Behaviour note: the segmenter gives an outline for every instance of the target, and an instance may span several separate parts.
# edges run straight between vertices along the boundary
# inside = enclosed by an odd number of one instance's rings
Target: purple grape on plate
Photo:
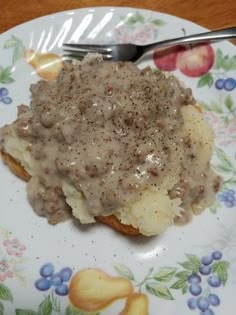
[[[217,79],[215,82],[215,87],[219,90],[223,89],[224,85],[224,79],[220,78],[221,79]]]
[[[225,204],[226,207],[229,208],[234,208],[232,207],[236,206],[236,201],[226,201]]]
[[[197,302],[195,298],[190,298],[187,300],[187,304],[190,309],[193,310],[197,308]]]
[[[211,272],[211,267],[209,266],[203,265],[199,268],[199,272],[203,275],[209,275]]]
[[[8,104],[12,103],[12,99],[8,96],[9,93],[8,89],[4,88],[0,88],[0,102],[3,102],[4,104]]]
[[[47,278],[45,277],[49,277],[53,275],[54,271],[54,267],[52,263],[46,263],[48,264],[44,264],[40,269],[40,274],[41,276]]]
[[[219,200],[220,201],[224,203],[226,207],[231,208],[235,206],[236,206],[236,202],[235,191],[233,190],[226,190],[219,194],[218,198]]]
[[[201,294],[202,290],[201,286],[197,283],[192,283],[194,284],[191,284],[189,288],[189,292],[194,296],[197,296]]]
[[[66,267],[62,269],[61,270],[60,272],[63,283],[64,282],[68,282],[70,279],[72,275],[72,269],[68,267]]]
[[[202,315],[215,315],[214,311],[213,310],[209,308],[210,309],[205,310],[207,311],[203,311],[199,314]]]
[[[197,274],[193,274],[188,277],[188,282],[192,284],[195,283],[200,283],[201,281],[201,277]]]
[[[212,287],[219,287],[221,284],[221,279],[216,275],[210,275],[208,278],[207,283],[208,281],[208,284]]]
[[[235,196],[236,192],[234,190],[230,189],[227,191],[229,195]]]
[[[3,97],[8,95],[9,93],[7,88],[0,88],[0,97]]]
[[[206,311],[209,307],[210,304],[208,299],[204,297],[199,297],[197,300],[197,307],[202,311]]]
[[[223,256],[221,252],[219,251],[214,251],[212,254],[212,258],[215,260],[220,260],[222,257]]]
[[[61,285],[63,282],[62,278],[60,273],[56,273],[50,278],[52,285],[52,286],[56,287]]]
[[[210,265],[213,261],[213,260],[212,256],[203,256],[201,260],[201,262],[202,264],[207,266]]]
[[[37,280],[36,279],[35,286],[36,288],[41,291],[45,291],[49,289],[50,289],[51,285],[51,281],[46,278],[41,278]]]
[[[223,86],[225,90],[230,91],[232,91],[236,86],[236,80],[233,78],[227,78],[224,82]]]
[[[60,286],[56,287],[55,291],[56,293],[57,294],[61,296],[66,296],[68,294],[69,290],[67,284],[61,284]]]
[[[218,306],[220,303],[220,298],[215,294],[209,294],[208,299],[209,299],[209,303],[213,306]]]

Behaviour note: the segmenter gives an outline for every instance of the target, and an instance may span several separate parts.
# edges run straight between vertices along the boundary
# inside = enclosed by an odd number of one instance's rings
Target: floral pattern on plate
[[[134,42],[138,44],[143,45],[148,42],[157,40],[158,36],[158,29],[166,24],[164,20],[156,18],[147,18],[138,11],[134,14],[132,14],[122,17],[121,16],[121,21],[114,31],[114,36],[118,42],[123,43],[129,43]]]
[[[6,230],[0,227],[0,282],[4,282],[9,278],[16,278],[19,280],[24,282],[25,275],[24,273],[24,269],[20,268],[22,264],[24,268],[24,264],[29,260],[25,256],[26,249],[27,249],[25,245],[18,240],[17,238],[13,238],[10,233]]]
[[[17,238],[13,238],[11,233],[5,229],[0,227],[0,315],[4,314],[4,303],[13,302],[13,295],[11,291],[10,286],[6,285],[7,282],[17,280],[21,285],[26,286],[26,277],[25,264],[29,261],[25,256],[26,249],[27,249],[25,245],[18,240]]]
[[[12,103],[12,99],[13,98],[9,97],[9,90],[7,88],[3,87],[1,88],[0,89],[0,102],[2,102],[2,103],[7,105]]]
[[[227,43],[219,45],[200,45],[190,50],[177,47],[166,57],[155,51],[148,63],[155,71],[162,70],[174,73],[182,81],[192,88],[197,101],[204,110],[206,118],[212,125],[216,136],[216,149],[212,164],[216,171],[224,177],[224,183],[214,205],[188,226],[171,230],[161,237],[149,242],[128,240],[114,235],[111,231],[98,227],[88,233],[68,223],[52,230],[37,217],[23,200],[18,180],[3,175],[3,185],[2,203],[9,212],[1,211],[1,224],[5,227],[0,230],[0,315],[16,314],[21,315],[52,315],[56,314],[79,315],[138,314],[134,310],[137,305],[142,315],[168,314],[183,314],[220,315],[229,314],[229,309],[235,308],[234,292],[236,283],[235,274],[236,267],[234,222],[236,218],[236,178],[235,148],[236,140],[236,118],[235,87],[236,63],[235,47]],[[0,37],[0,48],[3,55],[0,68],[0,103],[1,125],[6,121],[19,103],[29,101],[28,92],[29,85],[40,78],[50,80],[56,78],[63,64],[61,44],[65,41],[82,40],[105,42],[123,42],[132,41],[138,44],[143,44],[176,36],[182,36],[186,30],[191,33],[204,31],[201,27],[180,19],[160,13],[142,10],[123,8],[94,8],[61,13],[33,21],[9,31]],[[98,288],[94,295],[85,291],[89,286]],[[16,215],[15,224],[8,218]],[[110,283],[105,285],[105,299],[103,294],[104,283]],[[16,199],[14,206],[11,200],[12,196]],[[207,233],[201,232],[205,224]],[[7,231],[11,225],[12,234]],[[166,253],[160,249],[167,248]],[[93,303],[95,298],[99,303]]]
[[[158,270],[151,268],[143,279],[138,280],[130,268],[123,264],[115,263],[114,268],[119,277],[109,275],[99,269],[85,269],[77,272],[72,276],[73,272],[71,268],[67,267],[62,268],[59,272],[55,272],[55,266],[51,263],[47,263],[42,266],[39,271],[41,278],[37,279],[34,287],[40,291],[46,291],[50,290],[50,292],[39,306],[37,311],[32,310],[16,309],[16,314],[26,315],[30,310],[31,314],[61,314],[61,308],[60,301],[57,296],[66,297],[69,293],[69,304],[65,310],[65,314],[92,314],[103,314],[102,310],[106,308],[119,299],[126,299],[125,307],[121,314],[127,314],[136,315],[135,310],[138,307],[144,310],[142,314],[148,314],[148,296],[152,295],[159,299],[163,299],[171,301],[175,300],[175,292],[179,290],[183,295],[187,294],[186,304],[191,311],[196,309],[204,314],[211,315],[216,314],[213,310],[222,303],[217,289],[226,285],[228,278],[228,270],[230,266],[229,262],[223,259],[223,255],[221,251],[216,250],[200,258],[196,255],[186,254],[186,260],[179,262],[177,266],[167,267],[163,267]],[[0,300],[13,300],[12,292],[6,286],[0,285]],[[23,250],[18,241],[14,239],[13,243]]]

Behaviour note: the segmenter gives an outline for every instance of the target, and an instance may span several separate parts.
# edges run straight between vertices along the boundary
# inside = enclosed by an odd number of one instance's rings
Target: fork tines
[[[110,47],[100,45],[80,44],[70,44],[65,43],[64,45],[63,43],[63,47],[64,51],[68,54],[64,54],[65,57],[72,58],[81,59],[88,53],[98,53],[102,55],[104,60],[105,59],[108,60],[112,59],[112,55],[108,53],[112,53],[112,48]]]

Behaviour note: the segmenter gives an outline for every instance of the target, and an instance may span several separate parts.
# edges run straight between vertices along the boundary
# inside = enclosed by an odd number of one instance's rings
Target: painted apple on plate
[[[153,55],[154,62],[157,67],[158,68],[163,71],[173,71],[178,69],[185,75],[189,77],[198,77],[203,75],[209,71],[212,67],[215,59],[215,55],[212,46],[207,44],[202,45],[197,45],[188,49],[182,46],[177,46],[168,49],[156,50]]]

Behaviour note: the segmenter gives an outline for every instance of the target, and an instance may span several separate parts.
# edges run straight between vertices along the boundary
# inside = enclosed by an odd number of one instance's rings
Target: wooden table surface
[[[86,0],[6,0],[1,0],[0,34],[10,28],[19,24],[38,17],[60,11],[91,6],[126,6],[144,8],[162,12],[178,16],[185,19],[192,21],[210,29],[214,29],[232,26],[236,24],[236,0],[151,0]]]

